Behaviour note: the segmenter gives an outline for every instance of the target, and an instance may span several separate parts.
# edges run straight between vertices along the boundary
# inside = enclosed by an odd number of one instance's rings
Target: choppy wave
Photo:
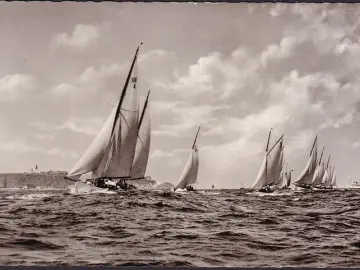
[[[0,195],[0,243],[0,264],[5,265],[61,265],[162,266],[221,266],[278,267],[285,266],[308,267],[342,267],[359,266],[360,238],[358,234],[360,223],[360,191],[355,190],[349,191],[306,192],[298,193],[284,191],[274,196],[259,196],[246,190],[191,192],[178,194],[173,192],[136,190],[117,194],[81,194],[73,195],[66,191],[53,191],[1,190]]]

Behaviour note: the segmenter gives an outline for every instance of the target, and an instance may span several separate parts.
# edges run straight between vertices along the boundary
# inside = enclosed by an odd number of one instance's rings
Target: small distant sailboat
[[[286,168],[283,179],[281,187],[281,189],[290,189],[291,179],[291,174],[293,170],[287,171],[287,165]]]
[[[295,186],[306,189],[311,189],[313,177],[317,166],[317,137],[319,136],[316,136],[311,150],[310,152],[310,156],[306,165],[306,166],[298,178],[294,183]]]
[[[138,53],[142,43],[138,46],[123,88],[122,93],[118,102],[107,119],[104,125],[89,147],[65,178],[75,181],[75,189],[85,184],[90,185],[94,188],[111,189],[136,189],[133,185],[129,184],[125,181],[143,179],[146,169],[150,145],[150,122],[148,110],[148,93],[141,116],[139,121],[139,109],[137,87],[137,63]]]
[[[198,170],[199,162],[198,150],[196,144],[197,138],[199,133],[200,127],[199,127],[197,132],[195,138],[192,148],[192,152],[191,152],[187,162],[178,182],[174,188],[174,192],[178,189],[185,189],[188,191],[194,191],[194,187],[192,185],[196,183],[197,181]]]
[[[331,188],[332,179],[332,175],[331,166],[329,166],[330,159],[330,155],[329,155],[327,163],[324,174],[322,180],[321,184],[320,189],[331,189],[332,187]]]
[[[336,176],[335,165],[333,168],[332,175],[331,186],[330,184],[331,188],[335,188],[337,187],[336,180]]]
[[[321,186],[322,180],[324,176],[325,172],[324,164],[322,161],[323,154],[325,147],[325,145],[322,150],[322,152],[319,160],[317,164],[317,166],[314,173],[312,183],[313,187],[318,188]]]
[[[274,186],[280,181],[280,177],[281,169],[279,172],[279,167],[283,163],[282,159],[283,151],[283,140],[284,134],[279,138],[269,151],[269,145],[271,134],[272,128],[269,132],[267,143],[265,151],[265,156],[256,179],[251,187],[252,190],[256,190],[260,192],[269,193],[274,192]]]

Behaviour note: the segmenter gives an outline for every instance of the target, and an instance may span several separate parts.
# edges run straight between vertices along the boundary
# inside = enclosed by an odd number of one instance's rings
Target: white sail
[[[268,152],[266,153],[255,181],[253,183],[251,187],[251,189],[260,189],[265,186],[274,183],[274,179],[276,179],[280,157],[281,157],[282,144],[280,141],[270,153]]]
[[[289,187],[291,183],[291,170],[288,174],[287,180],[286,187]]]
[[[151,138],[151,132],[150,119],[149,108],[145,103],[144,107],[143,118],[140,125],[138,135],[136,146],[135,155],[132,166],[131,173],[131,178],[143,178],[145,175],[149,155]]]
[[[256,179],[253,184],[252,183],[251,189],[259,189],[266,185],[266,160],[267,158],[266,153],[262,163]]]
[[[193,184],[195,184],[197,180],[199,162],[198,151],[198,150],[195,144],[194,146],[184,169],[178,182],[175,186],[174,188],[177,189],[183,189],[187,186]]]
[[[331,184],[332,176],[331,172],[331,168],[329,165],[325,170],[325,171],[322,181],[322,185],[326,187],[330,186]]]
[[[324,169],[324,164],[322,163],[317,166],[315,171],[314,174],[312,182],[313,185],[320,185],[322,181],[325,170]]]
[[[67,176],[79,176],[88,173],[94,178],[101,177],[129,177],[131,168],[135,153],[138,129],[138,100],[136,85],[136,69],[133,68],[136,63],[138,48],[130,71],[129,78],[131,82],[127,81],[120,99],[105,123],[103,127],[90,146]]]
[[[336,187],[336,174],[335,167],[332,174],[331,185],[331,186]]]
[[[282,172],[284,164],[284,148],[282,148],[280,155],[279,161],[278,164],[278,168],[276,174],[276,178],[274,179],[276,179],[274,183],[275,185],[279,185],[281,184],[283,180],[283,176]]]
[[[83,174],[86,174],[95,170],[96,170],[104,155],[104,153],[110,138],[112,126],[113,126],[116,112],[116,106],[107,119],[104,125],[89,147],[72,169],[68,174],[68,176],[79,176]]]
[[[279,142],[275,147],[271,153],[270,154],[269,152],[267,166],[268,164],[267,170],[268,172],[266,184],[268,185],[271,184],[275,184],[278,182],[279,176],[278,174],[279,170],[279,164],[282,164],[280,161],[282,153],[282,142]]]
[[[297,184],[301,184],[308,185],[312,184],[313,176],[316,168],[317,162],[317,140],[314,145],[314,147],[310,157],[309,158],[305,168],[304,169],[298,178],[297,181],[294,182]]]
[[[138,97],[135,82],[128,91],[128,95],[126,95],[116,124],[109,149],[108,156],[103,158],[106,161],[103,172],[99,171],[97,173],[101,173],[101,177],[129,177],[135,153],[138,130]]]

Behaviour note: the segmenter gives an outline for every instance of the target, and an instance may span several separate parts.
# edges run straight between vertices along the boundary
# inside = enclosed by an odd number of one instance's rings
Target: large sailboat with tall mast
[[[269,145],[272,129],[270,129],[266,146],[265,151],[265,155],[257,177],[250,188],[257,191],[266,193],[270,193],[274,191],[274,188],[278,183],[280,179],[280,175],[281,171],[279,171],[279,166],[282,166],[283,160],[282,162],[283,148],[283,140],[284,134],[278,139],[269,151]]]
[[[312,188],[312,184],[313,178],[317,165],[317,140],[318,136],[316,136],[312,147],[308,161],[305,168],[294,183],[295,186],[306,189],[310,189]]]
[[[127,181],[143,178],[146,170],[147,163],[150,145],[150,122],[148,110],[148,95],[146,100],[139,121],[139,109],[137,85],[137,79],[138,71],[137,62],[139,50],[141,43],[137,48],[121,94],[120,98],[110,114],[102,128],[91,144],[72,169],[65,178],[76,182],[75,189],[80,186],[85,184],[94,186],[98,188],[115,189],[127,189],[135,187],[127,183]]]
[[[188,191],[194,191],[194,187],[193,186],[197,181],[199,163],[199,159],[198,150],[196,144],[198,136],[200,130],[200,126],[197,132],[192,146],[192,150],[189,157],[184,169],[177,183],[174,188],[174,192],[178,189],[182,189],[182,190],[186,189]]]

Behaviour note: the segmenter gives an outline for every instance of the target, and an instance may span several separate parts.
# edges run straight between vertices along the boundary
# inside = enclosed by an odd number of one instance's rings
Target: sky
[[[293,179],[297,178],[305,166],[314,138],[318,134],[319,153],[325,145],[324,158],[331,154],[330,164],[336,167],[338,186],[345,186],[360,178],[360,81],[358,76],[360,69],[360,6],[356,4],[340,4],[220,3],[216,4],[166,3],[101,3],[1,2],[0,7],[0,172],[6,173],[30,171],[37,163],[40,170],[70,170],[97,134],[120,95],[132,58],[139,43],[143,41],[139,56],[139,93],[142,101],[151,88],[150,105],[152,137],[147,174],[157,181],[176,183],[186,163],[198,126],[201,126],[198,144],[200,161],[197,187],[237,188],[250,186],[257,176],[264,154],[269,129],[273,128],[272,144],[284,133],[285,160],[289,170],[293,169]]]

